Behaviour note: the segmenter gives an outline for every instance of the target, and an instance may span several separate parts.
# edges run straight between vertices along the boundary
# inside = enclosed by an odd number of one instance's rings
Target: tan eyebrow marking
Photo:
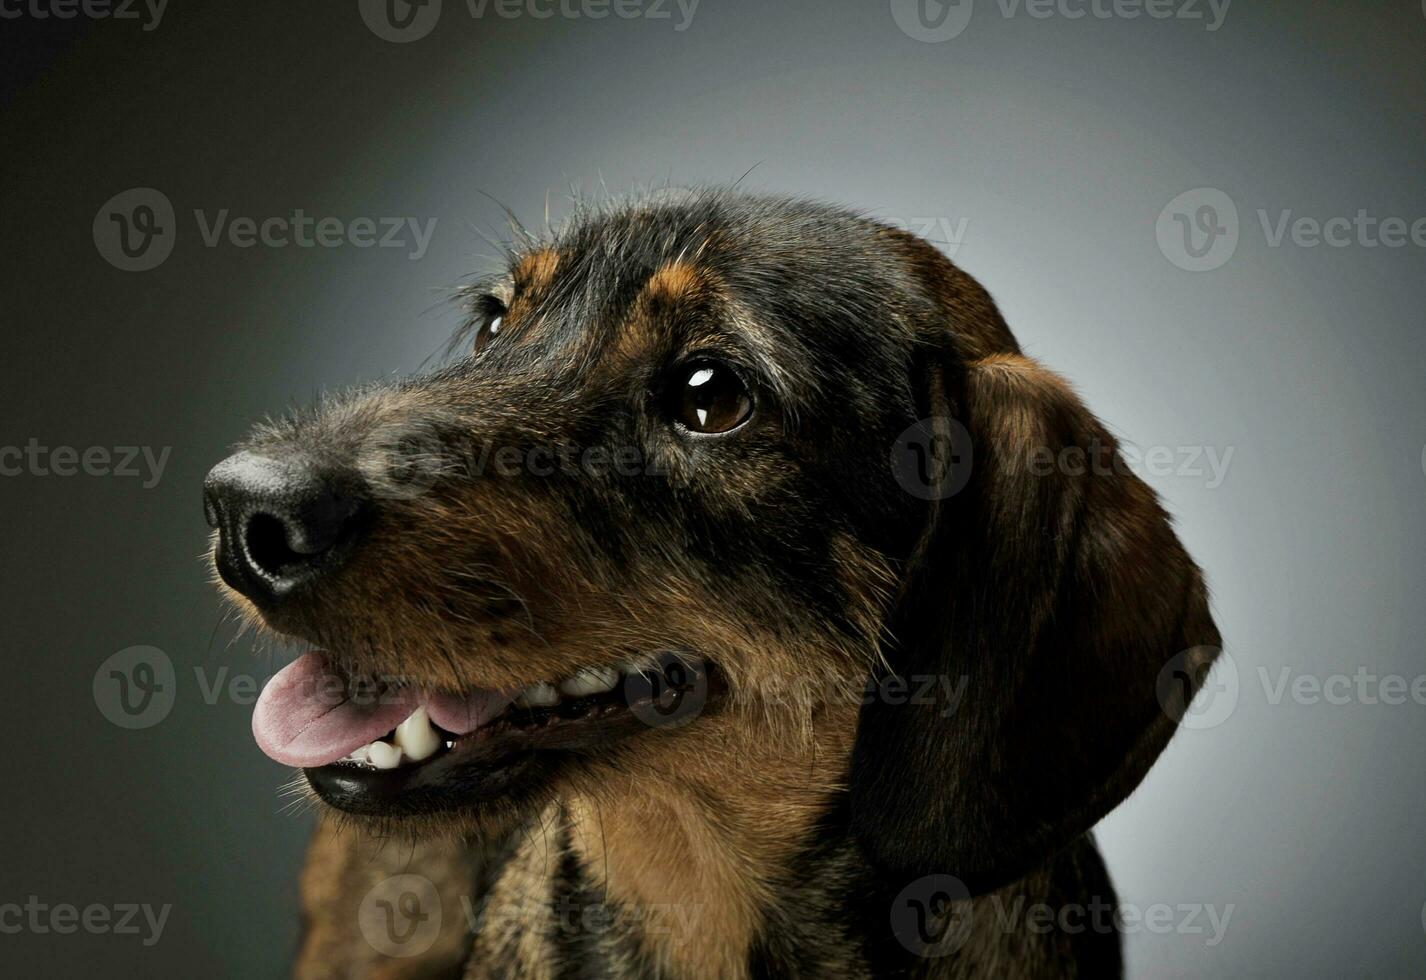
[[[619,332],[615,348],[620,359],[636,359],[657,346],[660,335],[660,315],[681,306],[690,306],[707,298],[714,288],[712,278],[703,270],[682,260],[673,260],[658,268],[648,279],[632,304]]]
[[[537,292],[543,291],[551,282],[560,263],[560,255],[555,249],[545,248],[522,257],[514,267],[515,290]]]
[[[697,268],[683,261],[679,260],[667,263],[655,271],[646,283],[643,292],[644,296],[653,301],[672,303],[696,293],[707,286],[707,280]]]

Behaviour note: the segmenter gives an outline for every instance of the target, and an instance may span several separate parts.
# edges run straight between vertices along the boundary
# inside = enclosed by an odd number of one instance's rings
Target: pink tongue
[[[464,735],[497,717],[510,705],[517,692],[505,692],[487,689],[477,689],[467,695],[457,696],[438,693],[424,695],[422,700],[426,707],[431,721],[437,726],[453,734]]]
[[[334,763],[361,746],[381,738],[407,718],[424,701],[432,722],[454,734],[465,734],[501,714],[513,696],[482,689],[465,696],[435,695],[423,698],[410,687],[358,700],[348,698],[342,680],[327,671],[324,659],[316,650],[302,656],[270,679],[257,702],[252,719],[252,731],[259,748],[272,759],[286,765],[310,768]]]

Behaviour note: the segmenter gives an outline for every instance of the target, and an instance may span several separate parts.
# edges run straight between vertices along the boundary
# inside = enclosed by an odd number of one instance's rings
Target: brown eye
[[[504,305],[492,297],[487,297],[481,304],[475,319],[473,351],[479,352],[498,336],[503,326],[506,312]]]
[[[752,398],[737,373],[727,365],[714,361],[697,361],[675,370],[667,396],[667,411],[672,418],[690,432],[708,434],[723,433],[738,427],[751,416],[753,405]]]

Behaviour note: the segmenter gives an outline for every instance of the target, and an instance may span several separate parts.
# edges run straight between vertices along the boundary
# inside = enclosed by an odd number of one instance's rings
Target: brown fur
[[[1009,896],[1063,904],[1113,894],[1087,831],[1144,776],[1185,706],[1156,688],[1160,668],[1180,650],[1217,645],[1202,583],[1149,489],[1131,475],[1035,474],[1036,451],[1114,443],[1063,380],[1024,356],[985,290],[920,239],[841,212],[788,202],[696,195],[586,216],[555,242],[512,257],[510,271],[472,292],[505,314],[503,329],[467,363],[396,388],[360,391],[301,419],[260,430],[248,448],[268,454],[320,451],[357,467],[380,498],[380,517],[339,573],[273,611],[232,598],[261,625],[320,644],[350,673],[394,674],[427,688],[519,687],[650,650],[697,650],[726,678],[727,698],[689,724],[532,765],[528,792],[437,815],[322,824],[302,884],[309,929],[296,968],[299,976],[569,976],[578,962],[612,977],[1089,975],[1118,970],[1117,941],[996,929],[989,908]],[[353,907],[376,878],[412,867],[436,883],[446,908],[460,898],[491,911],[470,934],[455,925],[419,959],[389,962],[358,940]],[[727,358],[757,380],[754,416],[729,437],[691,441],[657,416],[665,369],[692,355]],[[896,487],[886,461],[898,434],[921,418],[942,436],[962,426],[975,447],[964,491],[923,500]],[[954,956],[922,958],[887,921],[899,893],[931,874],[961,880],[973,925]],[[531,478],[530,451],[561,444],[637,447],[641,471],[623,478],[581,464],[578,473]],[[964,703],[906,704],[872,685],[924,676],[966,682]],[[618,924],[596,934],[566,935],[557,908],[567,903],[617,912]],[[524,455],[510,474],[491,468],[482,452],[512,447]],[[421,841],[372,852],[362,833]],[[391,476],[416,469],[416,493]],[[938,458],[938,479],[959,464]]]

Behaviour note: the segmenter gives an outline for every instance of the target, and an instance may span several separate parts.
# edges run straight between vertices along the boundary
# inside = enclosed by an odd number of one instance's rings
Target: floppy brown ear
[[[946,465],[969,466],[969,479],[955,494],[928,504],[927,523],[888,626],[896,641],[888,659],[909,690],[960,691],[960,700],[872,696],[863,704],[853,757],[851,804],[853,827],[876,866],[897,877],[950,873],[978,893],[1019,878],[1081,835],[1134,789],[1167,742],[1219,645],[1201,575],[1178,541],[1153,492],[1122,464],[1114,440],[1062,380],[1016,353],[989,355],[958,368],[952,358],[929,370],[927,406],[942,433],[961,425],[969,436],[970,456]]]

